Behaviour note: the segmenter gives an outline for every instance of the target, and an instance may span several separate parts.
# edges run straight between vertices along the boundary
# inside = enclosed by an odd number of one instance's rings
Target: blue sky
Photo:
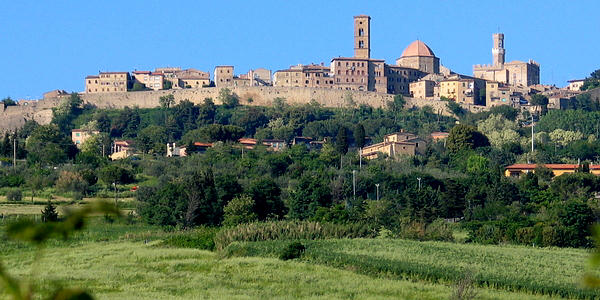
[[[234,65],[236,74],[260,67],[278,70],[300,63],[329,63],[332,57],[353,55],[352,16],[362,14],[371,15],[371,56],[393,64],[410,42],[420,39],[429,45],[444,65],[459,73],[471,75],[473,64],[491,63],[492,32],[505,32],[506,61],[534,59],[541,64],[541,82],[563,86],[568,79],[583,78],[600,66],[598,33],[600,29],[600,1],[314,1],[100,1],[12,1],[3,4],[0,10],[0,64],[4,72],[0,82],[0,97],[10,96],[14,99],[40,98],[43,92],[55,89],[83,91],[85,76],[103,71],[120,71],[145,70],[163,66],[177,66],[213,72],[214,65]]]

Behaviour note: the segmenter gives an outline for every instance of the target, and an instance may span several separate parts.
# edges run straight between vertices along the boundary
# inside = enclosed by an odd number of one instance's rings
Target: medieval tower
[[[370,17],[365,15],[354,16],[354,57],[357,58],[370,59]]]
[[[493,65],[496,66],[500,66],[504,65],[505,61],[504,37],[504,33],[495,33],[497,34],[493,34],[493,39],[494,45],[492,50],[493,58]]]

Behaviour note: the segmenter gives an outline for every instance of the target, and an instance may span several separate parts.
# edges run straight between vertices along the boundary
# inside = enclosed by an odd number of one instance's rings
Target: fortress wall
[[[351,95],[356,105],[365,104],[374,107],[385,107],[386,103],[393,100],[394,95],[381,93],[360,91],[352,91],[333,89],[297,87],[228,87],[231,91],[239,96],[241,105],[271,106],[275,98],[284,98],[288,104],[307,104],[313,99],[325,107],[344,107],[346,96]],[[141,108],[150,108],[159,106],[159,97],[173,93],[176,103],[186,99],[198,104],[202,103],[205,98],[212,98],[216,104],[221,104],[218,98],[220,88],[206,88],[131,92],[100,93],[92,94],[81,94],[84,103],[93,105],[99,108],[120,108],[137,106]],[[48,124],[52,117],[52,108],[60,103],[63,96],[35,101],[20,101],[18,106],[7,107],[5,111],[0,110],[0,132],[21,127],[26,120],[33,119],[42,124]],[[434,112],[446,115],[452,115],[447,109],[445,101],[420,99],[405,97],[407,107],[421,107],[428,106],[432,107]],[[486,107],[463,105],[464,108],[473,111],[480,111]],[[252,101],[248,102],[251,97]]]

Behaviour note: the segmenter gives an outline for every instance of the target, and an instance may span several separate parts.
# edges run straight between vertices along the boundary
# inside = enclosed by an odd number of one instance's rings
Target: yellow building
[[[146,71],[134,71],[132,74],[135,81],[144,85],[146,88],[154,90],[159,90],[163,89],[164,75],[163,73]]]
[[[505,168],[505,177],[519,177],[523,175],[531,172],[535,173],[535,169],[541,165],[531,164],[514,164]],[[543,166],[549,169],[553,172],[554,176],[558,176],[569,173],[576,173],[577,168],[581,166],[577,164],[543,164]],[[600,175],[600,165],[590,165],[589,168],[591,173],[596,175]]]
[[[78,147],[76,148],[80,148],[83,143],[92,136],[99,134],[99,131],[95,130],[91,131],[79,129],[73,129],[72,132],[72,139],[73,143]]]
[[[420,80],[418,81],[412,82],[409,84],[410,94],[413,98],[425,99],[434,97],[434,91],[436,84],[436,82],[431,80]]]
[[[585,82],[585,79],[581,79],[577,80],[569,80],[568,83],[569,83],[566,89],[572,91],[581,91],[581,88]]]
[[[100,72],[99,75],[90,75],[85,78],[85,93],[97,93],[120,92],[126,92],[132,83],[130,75],[128,72]]]
[[[361,153],[362,156],[367,159],[373,159],[378,157],[379,155],[384,154],[388,156],[388,157],[397,158],[401,156],[412,156],[424,153],[426,146],[426,142],[417,136],[410,133],[399,132],[392,134],[386,135],[383,142],[368,146],[362,148]]]

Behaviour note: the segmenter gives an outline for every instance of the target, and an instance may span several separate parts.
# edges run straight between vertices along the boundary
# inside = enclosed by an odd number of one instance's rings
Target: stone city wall
[[[303,104],[308,103],[313,99],[325,107],[342,107],[347,104],[345,99],[350,95],[357,105],[364,104],[374,107],[384,107],[388,101],[392,101],[394,95],[382,93],[319,88],[293,87],[228,87],[231,91],[239,96],[241,105],[271,106],[274,99],[280,97],[285,99],[287,104]],[[84,103],[93,105],[99,108],[122,108],[126,106],[132,107],[149,108],[159,106],[159,97],[173,93],[176,103],[186,99],[198,104],[203,102],[205,98],[212,98],[216,104],[220,104],[218,97],[221,88],[210,88],[184,89],[151,91],[80,94]],[[0,113],[0,131],[13,130],[22,126],[26,120],[32,119],[41,124],[47,124],[51,121],[52,113],[51,109],[59,104],[62,96],[34,101],[19,101],[19,105],[8,107]],[[434,111],[446,115],[452,115],[447,109],[445,101],[420,99],[405,97],[408,107],[418,107],[431,106]],[[464,108],[473,111],[481,111],[486,107],[463,105]]]

